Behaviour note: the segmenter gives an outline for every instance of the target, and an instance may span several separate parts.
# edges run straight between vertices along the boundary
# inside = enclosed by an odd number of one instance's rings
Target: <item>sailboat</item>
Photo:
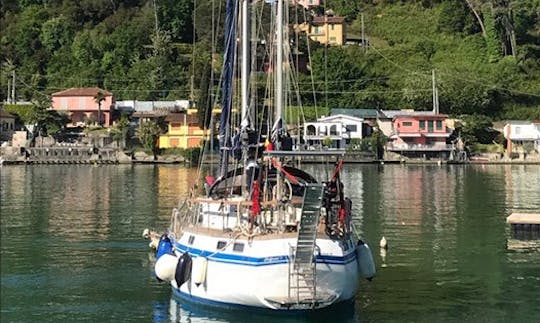
[[[265,120],[269,126],[264,134],[263,128],[254,124],[254,113],[250,113],[249,84],[250,41],[248,37],[251,0],[227,0],[226,38],[222,87],[222,111],[219,130],[220,158],[216,174],[206,176],[203,191],[193,194],[173,209],[170,226],[159,242],[154,270],[158,280],[170,282],[174,294],[183,300],[211,305],[238,308],[268,309],[274,311],[312,311],[343,302],[354,301],[362,277],[370,279],[376,274],[370,248],[355,235],[352,220],[352,201],[344,195],[345,188],[340,178],[344,150],[296,150],[283,119],[284,101],[284,71],[287,65],[284,61],[285,46],[284,0],[271,0],[271,12],[275,13],[273,73],[275,89],[273,121]],[[237,42],[237,30],[240,34],[241,72],[241,115],[237,125],[233,123],[232,112],[233,65]],[[297,165],[302,158],[321,160],[332,168],[326,181],[320,181]]]

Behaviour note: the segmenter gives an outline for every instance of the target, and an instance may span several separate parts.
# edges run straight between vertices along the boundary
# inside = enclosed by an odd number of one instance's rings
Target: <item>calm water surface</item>
[[[185,196],[196,175],[195,170],[174,166],[7,166],[1,167],[1,299],[1,322],[170,322],[306,322],[537,322],[540,311],[540,251],[536,246],[516,249],[504,218],[513,212],[540,212],[540,166],[508,165],[431,166],[373,165],[347,165],[344,170],[344,180],[354,204],[356,226],[373,248],[379,276],[371,283],[363,281],[354,308],[342,306],[313,316],[282,317],[212,309],[182,303],[173,298],[169,286],[157,282],[152,273],[152,254],[141,236],[142,230],[147,227],[159,230],[166,228],[171,211],[180,197]],[[389,248],[386,254],[379,252],[378,242],[383,235],[388,240]],[[320,174],[323,170],[310,167]]]

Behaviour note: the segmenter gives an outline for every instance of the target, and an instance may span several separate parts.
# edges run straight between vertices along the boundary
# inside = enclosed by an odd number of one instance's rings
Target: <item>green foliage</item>
[[[314,121],[323,116],[328,116],[330,113],[330,109],[325,107],[303,106],[302,107],[298,106],[287,106],[285,109],[285,119],[286,123],[293,124]]]
[[[145,149],[152,151],[154,155],[154,159],[158,158],[157,157],[158,147],[158,140],[160,135],[164,133],[163,129],[160,126],[157,122],[152,121],[148,121],[141,124],[137,130],[137,136]]]
[[[479,32],[480,28],[472,13],[468,7],[465,1],[459,0],[449,0],[441,3],[440,7],[440,11],[438,19],[437,30],[450,34],[458,33],[473,34]]]
[[[114,140],[118,143],[119,147],[124,147],[127,139],[128,139],[129,131],[130,127],[129,120],[126,114],[122,114],[119,120],[115,123],[113,127],[111,128],[110,133],[113,139]]]
[[[497,136],[497,132],[492,129],[493,124],[490,118],[485,116],[479,115],[468,115],[462,117],[461,121],[461,125],[456,129],[459,135],[463,141],[466,145],[481,144],[492,144]]]
[[[495,62],[501,58],[500,47],[500,42],[496,28],[495,24],[495,20],[492,12],[492,8],[487,5],[483,11],[484,20],[484,24],[486,29],[486,39],[488,55],[490,62]]]
[[[185,161],[192,165],[197,165],[199,161],[201,150],[201,148],[195,147],[194,148],[190,148],[186,149],[183,150],[182,155],[183,156]]]
[[[298,75],[302,105],[318,108],[304,108],[307,121],[329,113],[319,108],[362,108],[431,110],[431,70],[436,69],[441,112],[455,116],[463,114],[484,114],[496,119],[538,119],[540,102],[540,25],[538,0],[514,0],[502,1],[470,0],[485,26],[488,35],[482,36],[479,22],[466,2],[461,0],[368,1],[327,0],[317,11],[331,10],[347,19],[346,34],[356,36],[361,34],[360,12],[364,17],[365,32],[371,46],[367,51],[357,46],[329,47],[310,42],[313,60],[309,66],[315,78],[312,83],[309,73]],[[147,100],[188,98],[193,74],[194,99],[203,112],[207,112],[209,93],[216,93],[215,84],[210,84],[209,77],[211,71],[218,80],[220,54],[210,58],[213,28],[218,30],[215,46],[219,53],[222,45],[223,4],[208,0],[128,0],[124,1],[94,0],[62,1],[25,0],[21,1],[4,1],[0,18],[0,97],[6,98],[7,83],[13,69],[17,74],[17,95],[21,100],[36,101],[40,96],[70,87],[97,86],[113,92],[117,100],[128,99]],[[257,106],[264,107],[265,91],[263,82],[258,87]],[[262,27],[264,35],[270,24],[270,9],[266,5]],[[303,121],[298,112],[289,109],[286,120]],[[515,57],[510,56],[511,35],[515,35]],[[300,52],[307,53],[307,40],[299,41]],[[192,45],[194,27],[196,44]]]

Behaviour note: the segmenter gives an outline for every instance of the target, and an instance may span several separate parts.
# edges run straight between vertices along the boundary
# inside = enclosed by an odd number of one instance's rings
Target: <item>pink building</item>
[[[58,92],[52,94],[52,108],[60,113],[66,114],[71,121],[72,126],[93,123],[97,123],[107,127],[112,124],[111,116],[114,99],[112,93],[96,87],[90,88],[73,88]],[[96,99],[101,92],[103,100],[98,104]]]
[[[390,151],[398,152],[409,157],[441,157],[446,158],[452,149],[446,142],[452,132],[447,127],[446,122],[447,116],[442,114],[435,114],[431,112],[422,113],[417,112],[413,113],[395,114],[392,119],[392,133],[390,137],[391,141],[386,147]]]

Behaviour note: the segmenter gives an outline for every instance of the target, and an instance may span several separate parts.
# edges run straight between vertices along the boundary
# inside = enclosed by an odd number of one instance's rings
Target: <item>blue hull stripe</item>
[[[288,256],[282,255],[283,256],[261,257],[251,257],[240,255],[221,253],[216,253],[216,251],[208,251],[190,247],[176,242],[175,247],[181,252],[188,252],[192,255],[197,256],[207,257],[213,261],[227,263],[249,266],[264,266],[269,265],[284,264],[288,263]],[[355,261],[356,261],[356,252],[351,252],[342,257],[338,256],[317,255],[316,259],[316,263],[327,264],[345,265]]]

